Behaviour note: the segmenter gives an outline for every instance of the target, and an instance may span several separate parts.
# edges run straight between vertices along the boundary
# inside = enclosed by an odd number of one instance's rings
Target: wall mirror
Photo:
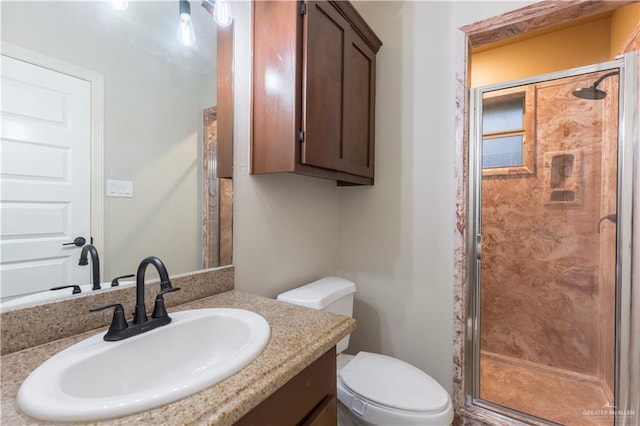
[[[97,78],[104,89],[98,104],[92,96],[90,126],[93,148],[90,166],[71,177],[83,181],[91,181],[91,175],[100,177],[100,182],[89,182],[92,212],[81,215],[81,220],[91,220],[91,232],[85,239],[98,249],[102,287],[116,276],[135,274],[139,262],[146,256],[155,255],[162,259],[172,275],[231,263],[231,116],[232,65],[231,54],[233,26],[219,27],[211,18],[211,3],[189,2],[195,44],[187,47],[177,39],[180,9],[178,1],[129,2],[125,10],[118,10],[118,5],[128,2],[98,1],[61,2],[8,2],[2,2],[2,32],[3,60],[16,54],[41,56],[88,72]],[[7,253],[6,244],[18,244],[27,237],[49,241],[58,246],[76,239],[64,207],[26,211],[23,201],[2,199],[2,253]],[[62,263],[78,263],[82,248],[70,245],[64,261],[49,258],[21,260],[2,256],[3,301],[23,295],[49,290],[69,274]],[[12,173],[16,158],[22,159],[34,175],[45,174],[38,168],[52,164],[55,155],[13,153],[13,138],[2,131],[2,192],[10,193],[8,182],[25,177]],[[54,230],[23,230],[27,216],[33,223],[58,222]],[[91,281],[90,266],[83,266],[84,278],[71,284],[87,284]],[[225,57],[220,65],[218,48],[221,38],[225,40]],[[3,75],[3,89],[12,87],[12,77]],[[3,122],[21,114],[3,110]],[[8,285],[17,276],[23,289],[13,289]],[[225,165],[217,163],[221,154],[229,158]],[[31,147],[38,147],[39,141],[28,141]],[[222,137],[226,138],[224,147],[219,144]],[[32,275],[40,267],[39,275]]]

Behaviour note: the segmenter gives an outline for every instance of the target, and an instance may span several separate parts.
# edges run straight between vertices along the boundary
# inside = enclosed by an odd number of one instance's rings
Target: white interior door
[[[1,107],[0,182],[0,263],[1,297],[5,297],[48,289],[56,285],[89,283],[90,267],[77,265],[81,248],[74,245],[62,245],[73,241],[77,237],[84,237],[88,244],[91,240],[91,212],[90,82],[1,55],[2,86]]]

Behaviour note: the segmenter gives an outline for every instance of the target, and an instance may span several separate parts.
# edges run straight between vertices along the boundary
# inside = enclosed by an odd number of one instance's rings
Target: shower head
[[[593,100],[597,100],[605,98],[607,94],[606,92],[596,88],[605,78],[615,75],[619,75],[619,71],[614,71],[603,75],[594,82],[591,86],[583,88],[579,88],[573,91],[572,94],[577,97],[584,99]]]
[[[591,87],[580,88],[573,91],[572,94],[577,97],[584,99],[591,100],[597,100],[605,98],[607,94],[605,91],[598,89],[593,86],[589,86]]]

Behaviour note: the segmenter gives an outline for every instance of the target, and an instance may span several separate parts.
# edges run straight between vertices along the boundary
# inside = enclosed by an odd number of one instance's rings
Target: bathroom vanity
[[[211,387],[172,403],[134,415],[106,420],[98,423],[107,425],[128,424],[202,424],[222,425],[239,424],[247,425],[282,424],[335,424],[336,412],[336,384],[335,343],[355,329],[355,321],[344,316],[313,310],[234,290],[207,297],[169,308],[169,313],[184,310],[222,307],[243,309],[256,312],[267,320],[271,328],[270,340],[263,352],[252,362],[239,372]],[[14,404],[18,388],[30,372],[51,356],[71,345],[104,330],[99,329],[3,355],[1,359],[2,379],[2,424],[43,424],[17,411]],[[44,307],[41,314],[45,316],[49,313]]]
[[[240,419],[235,425],[241,426],[273,424],[274,425],[333,425],[337,424],[336,411],[337,407],[336,384],[336,355],[335,347],[328,351],[261,403]]]

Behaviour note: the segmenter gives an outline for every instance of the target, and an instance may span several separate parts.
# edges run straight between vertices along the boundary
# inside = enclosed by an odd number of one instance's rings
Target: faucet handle
[[[51,288],[49,289],[53,291],[57,290],[61,290],[67,288],[73,288],[72,294],[77,294],[81,293],[81,289],[79,285],[66,285],[62,286],[59,286]]]
[[[114,287],[119,286],[119,280],[124,278],[128,278],[135,277],[135,274],[129,274],[120,276],[114,278],[111,283],[111,287]]]
[[[160,291],[156,297],[152,317],[156,319],[166,317],[168,318],[168,314],[164,302],[164,294],[180,290],[180,288],[168,288]]]
[[[90,309],[89,312],[95,312],[110,308],[115,307],[112,321],[107,334],[124,330],[124,329],[128,328],[128,324],[125,318],[123,306],[119,302],[114,304],[110,304],[98,306]]]

